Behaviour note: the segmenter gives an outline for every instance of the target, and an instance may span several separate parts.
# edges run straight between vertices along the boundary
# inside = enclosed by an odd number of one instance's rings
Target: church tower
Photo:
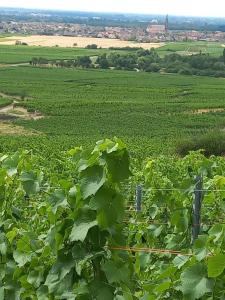
[[[168,32],[169,28],[169,19],[167,14],[165,22],[165,31]]]

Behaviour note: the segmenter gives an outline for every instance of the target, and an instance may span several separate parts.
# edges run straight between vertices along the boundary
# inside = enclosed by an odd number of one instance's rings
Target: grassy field
[[[0,44],[0,64],[4,63],[9,64],[29,62],[33,57],[42,57],[48,59],[72,59],[77,56],[93,56],[97,55],[101,53],[109,52],[109,50],[103,49],[94,49],[74,48],[52,47],[25,46],[9,46]],[[195,54],[200,52],[204,53],[208,53],[211,55],[218,56],[222,55],[223,49],[224,49],[221,43],[194,42],[193,42],[178,42],[174,43],[170,43],[166,45],[156,49],[160,56],[164,56],[175,52],[179,54],[186,55]],[[126,53],[129,51],[122,51],[122,53]]]
[[[77,56],[85,56],[83,55],[92,56],[100,54],[98,53],[103,53],[107,50],[102,49],[94,50],[90,49],[74,48],[48,47],[16,46],[12,46],[0,45],[0,63],[7,63],[5,64],[18,63],[28,62],[34,57],[42,57],[48,59],[72,59]]]
[[[221,56],[224,48],[221,43],[217,42],[210,42],[199,41],[195,42],[179,42],[169,43],[166,45],[162,47],[157,49],[158,53],[162,56],[164,56],[175,52],[182,55],[188,55],[195,54],[201,52],[206,54],[207,53],[214,56]]]
[[[23,67],[8,67],[0,69],[0,92],[15,94],[26,94],[30,100],[25,100],[22,104],[32,110],[40,111],[45,117],[35,121],[27,121],[18,119],[15,123],[28,129],[34,129],[45,134],[39,137],[1,137],[1,150],[32,146],[38,151],[48,148],[48,152],[65,149],[75,145],[91,145],[97,140],[107,137],[117,136],[125,140],[134,154],[142,156],[163,153],[172,153],[176,142],[182,137],[194,135],[204,132],[216,127],[225,128],[224,95],[225,90],[224,79],[182,76],[178,75],[165,75],[109,70],[98,70],[58,69]]]

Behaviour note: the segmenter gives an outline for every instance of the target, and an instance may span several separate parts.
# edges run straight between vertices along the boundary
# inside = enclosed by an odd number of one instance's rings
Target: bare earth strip
[[[27,109],[19,106],[15,106],[16,102],[14,102],[14,104],[6,106],[2,108],[0,108],[0,117],[1,119],[1,115],[4,114],[10,116],[24,119],[29,120],[38,120],[44,118],[42,117],[44,116],[37,112],[32,113],[27,111]]]
[[[0,135],[40,135],[40,133],[34,130],[30,130],[26,129],[21,126],[19,126],[5,122],[1,122],[0,120]]]
[[[190,113],[193,114],[197,114],[195,115],[199,114],[212,113],[210,112],[214,113],[219,112],[223,112],[224,110],[224,108],[206,108],[204,109],[199,109],[192,112]]]
[[[31,46],[41,46],[52,47],[57,45],[60,47],[75,47],[72,45],[76,44],[76,47],[83,48],[91,44],[95,44],[99,47],[105,48],[114,47],[141,47],[145,49],[157,48],[161,47],[165,45],[164,43],[137,43],[130,41],[124,41],[117,39],[98,38],[84,37],[78,37],[56,36],[31,35],[33,36],[13,36],[8,39],[6,38],[0,41],[0,45],[15,45],[15,41],[21,41],[22,43],[26,43]]]

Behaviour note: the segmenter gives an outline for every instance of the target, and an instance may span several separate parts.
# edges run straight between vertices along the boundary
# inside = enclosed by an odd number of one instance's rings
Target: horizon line
[[[96,14],[94,13],[101,14],[121,14],[125,15],[127,14],[137,16],[142,16],[140,15],[149,16],[164,16],[168,15],[174,17],[182,17],[201,18],[210,18],[221,19],[225,19],[225,15],[224,17],[220,16],[216,16],[210,15],[205,16],[193,15],[174,14],[150,13],[139,13],[129,12],[109,11],[95,11],[77,10],[73,9],[69,10],[70,9],[51,8],[40,8],[20,7],[16,7],[0,6],[0,9],[17,9],[32,10],[51,11],[74,12],[85,13],[89,13]]]

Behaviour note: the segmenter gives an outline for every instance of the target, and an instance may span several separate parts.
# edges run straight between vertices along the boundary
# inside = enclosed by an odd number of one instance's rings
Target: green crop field
[[[4,63],[9,64],[29,62],[33,57],[43,57],[43,58],[56,60],[57,59],[72,59],[77,56],[81,56],[85,55],[89,56],[93,56],[97,55],[101,53],[109,52],[109,50],[103,49],[94,49],[74,48],[52,47],[25,46],[8,46],[0,44],[0,63]],[[201,50],[203,54],[204,53],[208,53],[215,56],[219,56],[222,55],[223,47],[221,43],[205,42],[177,42],[173,43],[169,43],[162,47],[156,49],[160,56],[164,56],[175,52],[179,54],[187,55],[199,53]],[[128,53],[128,51],[122,51],[122,53]],[[6,36],[0,36],[0,38],[4,38]]]
[[[90,145],[95,141],[103,138],[116,136],[122,138],[135,155],[142,156],[163,153],[172,153],[176,143],[180,138],[199,134],[214,128],[225,128],[225,112],[220,110],[225,108],[224,95],[225,90],[224,79],[171,75],[151,74],[147,73],[110,70],[83,70],[79,69],[23,67],[6,67],[0,69],[0,92],[7,94],[22,94],[27,95],[27,100],[22,101],[22,105],[33,111],[36,110],[43,114],[44,118],[37,120],[22,120],[18,119],[15,123],[24,127],[37,130],[44,134],[39,137],[1,137],[1,150],[16,149],[25,145],[40,149],[48,147],[51,153],[59,149],[66,149],[74,145]],[[201,114],[201,109],[209,109],[208,113]],[[221,109],[218,111],[210,111],[210,109]]]
[[[25,46],[19,45],[21,46],[8,46],[0,44],[0,63],[4,63],[8,64],[15,63],[21,63],[28,62],[34,57],[42,57],[48,59],[72,59],[77,56],[83,56],[85,55],[90,56],[94,56],[107,51],[103,49],[96,49],[98,50],[93,49],[73,48],[51,47]]]
[[[169,43],[164,46],[157,49],[157,51],[161,57],[175,52],[179,54],[185,55],[189,55],[194,54],[201,52],[205,54],[208,53],[211,55],[216,56],[221,56],[222,54],[223,48],[222,43],[216,42],[211,42],[198,41],[194,42],[177,42]]]

